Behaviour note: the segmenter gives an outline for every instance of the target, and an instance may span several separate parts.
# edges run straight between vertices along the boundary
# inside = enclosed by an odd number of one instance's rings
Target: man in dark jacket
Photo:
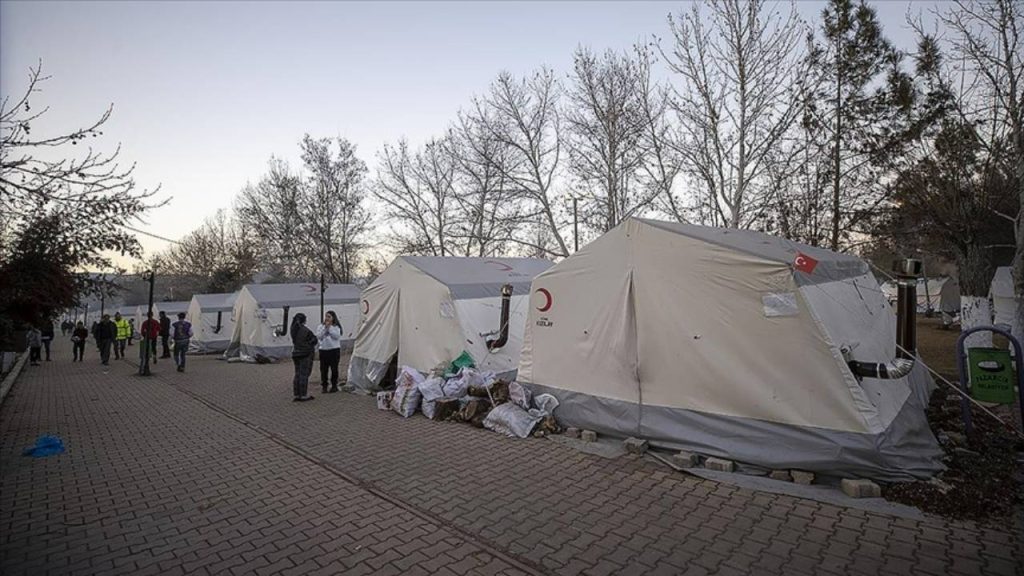
[[[109,365],[111,346],[117,336],[117,327],[111,320],[109,314],[104,314],[101,320],[97,325],[94,333],[100,353],[101,359],[103,365]]]
[[[55,337],[55,332],[53,324],[51,320],[45,320],[41,328],[41,338],[43,347],[45,351],[46,361],[51,361],[51,344]]]
[[[159,311],[159,317],[160,329],[159,334],[162,346],[162,351],[161,358],[170,358],[171,354],[169,344],[169,340],[171,324],[171,321],[164,311]]]
[[[295,368],[295,373],[293,383],[293,401],[307,401],[315,398],[308,394],[308,381],[312,370],[314,353],[318,343],[317,337],[310,329],[305,326],[306,316],[302,313],[297,313],[294,318],[291,328],[293,347],[292,356]]]

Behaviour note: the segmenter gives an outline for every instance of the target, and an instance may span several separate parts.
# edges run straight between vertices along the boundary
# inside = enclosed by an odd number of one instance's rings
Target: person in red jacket
[[[161,327],[159,321],[153,318],[152,312],[150,310],[147,314],[147,320],[144,321],[141,328],[141,334],[144,353],[151,355],[153,364],[157,364],[157,338],[159,337]]]

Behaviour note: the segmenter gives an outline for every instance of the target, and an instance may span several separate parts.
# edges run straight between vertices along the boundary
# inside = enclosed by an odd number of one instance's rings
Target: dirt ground
[[[951,518],[997,523],[1011,517],[1024,506],[1024,474],[1020,460],[1024,447],[1024,441],[998,422],[980,410],[972,408],[973,434],[966,435],[961,414],[959,395],[942,382],[937,382],[938,388],[932,397],[927,415],[932,429],[946,453],[945,463],[948,469],[931,482],[896,483],[885,487],[884,495],[887,499],[916,506],[926,511]],[[955,348],[959,330],[941,330],[941,319],[918,316],[918,351],[922,359],[934,370],[954,384],[958,384]],[[1014,411],[1020,411],[1015,405],[991,408],[1004,420],[1015,423]],[[996,338],[995,346],[1006,347],[1006,339]]]

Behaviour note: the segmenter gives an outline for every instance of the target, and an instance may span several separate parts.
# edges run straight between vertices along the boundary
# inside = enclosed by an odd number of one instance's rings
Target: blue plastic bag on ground
[[[29,456],[39,458],[63,453],[65,449],[62,441],[59,437],[46,435],[38,438],[35,446],[23,449],[22,456]]]

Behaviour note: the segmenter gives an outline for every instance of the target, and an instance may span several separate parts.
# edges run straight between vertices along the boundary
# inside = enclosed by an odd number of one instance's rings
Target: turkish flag
[[[794,267],[798,270],[809,274],[813,273],[818,261],[815,259],[802,253],[798,252],[793,263]]]

